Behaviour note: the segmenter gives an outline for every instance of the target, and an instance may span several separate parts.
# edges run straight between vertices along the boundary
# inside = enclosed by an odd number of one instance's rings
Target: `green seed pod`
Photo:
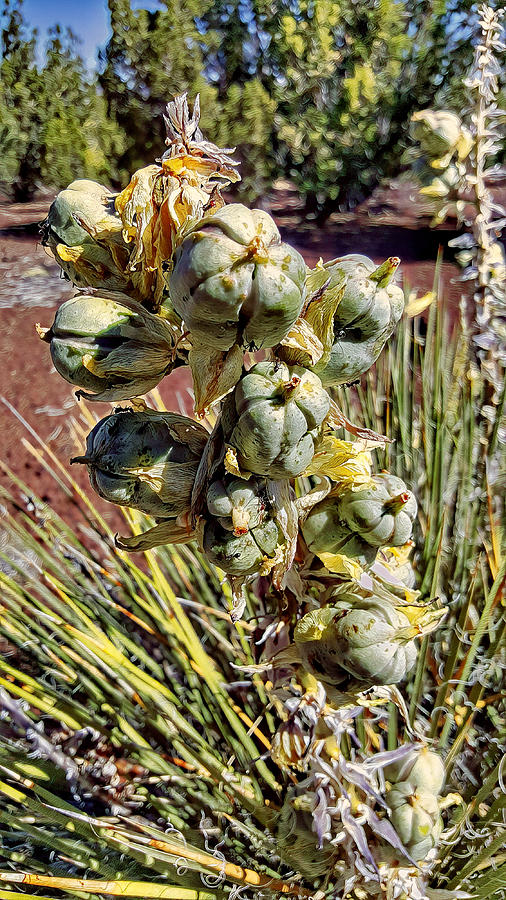
[[[317,376],[305,369],[298,367],[289,367],[282,362],[263,361],[254,366],[237,384],[233,397],[237,419],[229,441],[236,449],[239,465],[247,471],[277,479],[283,479],[295,477],[305,470],[313,458],[315,441],[320,427],[330,408],[330,399]]]
[[[311,882],[320,877],[327,876],[331,873],[337,857],[337,850],[327,843],[322,847],[318,847],[318,838],[312,827],[313,821],[311,812],[299,809],[293,804],[296,799],[295,789],[291,788],[288,792],[280,811],[276,827],[276,841],[277,851],[283,861],[298,872],[306,879]]]
[[[342,554],[356,559],[363,565],[368,565],[374,561],[378,546],[401,546],[409,540],[417,508],[416,500],[401,479],[384,472],[372,476],[370,486],[357,491],[347,491],[339,495],[327,498],[313,508],[302,526],[303,535],[309,550],[317,555],[321,553]]]
[[[87,399],[112,402],[132,398],[146,393],[155,387],[175,365],[177,332],[167,321],[146,311],[139,303],[120,293],[103,291],[96,294],[79,294],[65,302],[57,311],[53,325],[49,330],[39,329],[40,336],[49,343],[54,366],[65,380],[86,390],[79,393]]]
[[[378,357],[385,343],[392,334],[404,308],[404,294],[400,287],[390,282],[400,260],[394,256],[378,267],[369,258],[359,255],[349,255],[328,263],[325,267],[331,280],[329,289],[334,281],[340,284],[344,273],[347,279],[344,293],[334,316],[334,340],[330,355],[314,367],[314,371],[319,375],[324,385],[335,385],[353,381],[370,368]],[[311,274],[307,278],[306,293],[311,280]]]
[[[463,181],[463,177],[455,165],[450,165],[445,169],[440,171],[438,175],[434,178],[434,169],[429,166],[420,173],[419,179],[422,184],[419,192],[424,196],[438,200],[450,199],[452,195],[455,197]]]
[[[402,597],[406,597],[406,588],[412,590],[416,588],[417,580],[412,561],[408,559],[403,560],[394,565],[393,560],[389,560],[387,566],[399,582],[401,586],[389,588]]]
[[[87,464],[92,487],[103,498],[118,505],[132,507],[157,518],[175,518],[189,512],[193,486],[198,466],[209,436],[203,427],[181,415],[151,411],[136,412],[128,410],[114,413],[99,421],[87,437],[86,454],[71,461]]]
[[[121,220],[115,211],[114,196],[108,189],[92,181],[79,180],[72,183],[57,195],[42,226],[42,244],[47,246],[69,280],[79,287],[99,287],[107,290],[130,291],[132,286],[127,268],[130,251],[123,238]]]
[[[217,520],[221,527],[239,536],[253,530],[264,522],[268,506],[265,485],[257,479],[252,478],[247,481],[236,478],[226,478],[222,480],[213,482],[210,486],[207,493],[207,505],[210,515]]]
[[[294,641],[305,666],[319,679],[330,684],[338,684],[344,679],[343,669],[356,678],[377,684],[394,684],[404,679],[415,663],[417,653],[414,640],[418,632],[401,610],[385,602],[351,593],[344,594],[340,592],[338,601],[332,605],[307,613],[297,624],[294,634]]]
[[[372,546],[359,535],[352,531],[342,520],[339,510],[338,497],[330,497],[316,504],[302,524],[302,534],[310,552],[318,556],[322,554],[340,554],[356,561],[364,567],[371,565],[375,560],[377,553],[377,548]]]
[[[429,851],[438,844],[443,828],[443,824],[440,816],[437,797],[432,792],[420,790],[414,791],[410,782],[399,782],[388,794],[388,802],[392,812],[391,817],[391,822],[403,844],[415,861],[425,859]]]
[[[369,544],[375,547],[388,546],[403,546],[411,537],[412,527],[417,511],[417,505],[415,497],[407,488],[403,480],[388,473],[381,473],[373,476],[371,486],[358,491],[348,491],[339,499],[339,513],[343,522]]]
[[[265,482],[252,477],[248,481],[228,478],[211,484],[208,490],[207,497],[208,516],[204,520],[202,532],[202,549],[210,561],[231,575],[242,576],[259,572],[262,568],[266,560],[273,559],[284,542],[281,531],[273,516]]]
[[[278,230],[270,215],[260,210],[250,210],[240,204],[231,204],[204,218],[195,230],[188,235],[174,254],[174,267],[170,277],[170,294],[173,305],[193,336],[218,350],[228,350],[236,343],[258,348],[272,347],[284,337],[299,315],[303,301],[302,292],[306,268],[300,253],[282,242]]]
[[[408,782],[414,790],[419,790],[432,793],[436,795],[440,793],[443,787],[445,779],[444,765],[440,755],[426,747],[413,748],[413,750],[396,763],[392,763],[384,769],[384,777],[395,786],[399,782]]]

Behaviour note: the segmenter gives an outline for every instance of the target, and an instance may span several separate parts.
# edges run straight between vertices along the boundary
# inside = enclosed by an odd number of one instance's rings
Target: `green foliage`
[[[41,176],[44,183],[50,186],[64,186],[76,178],[85,176],[109,180],[113,172],[109,157],[117,154],[122,145],[111,125],[107,123],[103,98],[96,94],[95,88],[86,82],[86,75],[82,61],[76,54],[75,40],[69,31],[64,37],[57,26],[51,34],[42,75],[45,92],[46,112],[40,135],[42,154]]]
[[[204,63],[203,58],[204,38],[197,30],[195,17],[204,13],[208,4],[192,0],[183,5],[177,0],[167,0],[162,8],[153,12],[145,9],[133,10],[129,0],[109,0],[112,35],[101,56],[103,67],[99,80],[107,102],[109,115],[115,119],[124,133],[128,134],[128,145],[118,161],[120,178],[126,181],[130,173],[163,153],[165,137],[163,114],[167,99],[186,90],[193,96],[200,91],[203,111],[201,126],[204,133],[213,139],[216,119],[216,90],[208,84],[203,75]]]
[[[255,0],[232,4],[215,0],[203,16],[209,40],[208,73],[224,98],[232,81],[243,85],[253,77],[259,78],[276,107],[270,142],[285,176],[294,179],[309,208],[323,219],[338,205],[349,205],[369,194],[383,177],[398,174],[410,114],[447,87],[448,77],[460,80],[469,56],[470,32],[463,25],[463,17],[470,4],[445,0],[431,5],[419,4],[414,8],[402,0],[383,0],[379,3],[299,0],[289,4],[282,0]]]
[[[40,164],[37,132],[42,124],[43,111],[39,107],[36,99],[41,88],[41,78],[35,66],[35,32],[28,33],[18,5],[6,3],[2,13],[5,21],[2,33],[2,57],[0,68],[0,181],[13,186],[14,195],[22,195],[31,191],[34,180],[40,173]]]
[[[242,84],[231,83],[222,102],[217,131],[213,129],[217,143],[221,146],[237,147],[236,157],[241,161],[241,181],[238,185],[239,196],[252,200],[260,198],[266,194],[274,178],[275,163],[271,148],[271,139],[277,102],[269,94],[257,77]]]
[[[335,207],[351,205],[370,193],[382,178],[399,173],[410,115],[444,95],[451,105],[459,102],[459,86],[471,49],[470,31],[461,20],[471,2],[465,0],[456,12],[454,0],[441,0],[428,10],[423,3],[412,9],[404,0],[319,1],[254,0],[233,4],[220,0],[207,0],[203,3],[167,0],[156,9],[133,8],[131,0],[109,0],[112,34],[102,53],[98,84],[89,82],[72,36],[53,31],[43,67],[35,65],[35,39],[23,20],[20,0],[5,0],[0,97],[0,178],[19,197],[28,196],[39,182],[57,188],[82,175],[123,186],[134,169],[161,155],[164,149],[163,110],[168,98],[184,90],[202,95],[202,131],[220,145],[237,146],[244,178],[237,189],[242,199],[254,200],[266,195],[277,173],[294,180],[309,209],[323,220]]]
[[[316,4],[303,0],[289,16],[284,3],[274,3],[269,27],[272,37],[270,47],[275,58],[275,71],[282,74],[272,87],[278,102],[277,118],[280,146],[286,169],[307,199],[309,207],[324,218],[337,204],[347,206],[368,195],[383,177],[397,174],[410,114],[434,96],[454,56],[445,46],[451,3],[434,4],[429,14],[422,3],[414,8],[401,0],[388,0],[375,4],[364,1],[338,4],[326,2]]]
[[[12,4],[6,1],[3,11],[4,26],[2,33],[3,58],[0,67],[0,180],[16,199],[29,199],[40,184],[50,188],[62,187],[77,178],[86,176],[108,181],[113,174],[114,160],[122,149],[123,139],[106,119],[104,100],[96,91],[96,87],[88,82],[83,62],[77,52],[77,38],[69,31],[63,33],[58,26],[50,31],[43,66],[37,66],[35,55],[35,34],[29,32],[22,15],[22,3]]]

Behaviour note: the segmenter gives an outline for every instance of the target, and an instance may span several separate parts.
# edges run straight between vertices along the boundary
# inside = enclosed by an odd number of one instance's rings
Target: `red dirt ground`
[[[80,411],[71,386],[65,383],[53,369],[47,346],[40,341],[34,328],[36,321],[49,327],[58,305],[72,293],[71,285],[59,277],[59,270],[40,245],[37,225],[46,215],[48,202],[19,205],[0,205],[0,357],[2,376],[0,392],[65,462],[75,453],[67,428],[71,416],[79,417]],[[289,184],[281,183],[270,207],[285,238],[301,252],[309,264],[314,264],[320,256],[327,260],[351,252],[367,254],[379,262],[392,254],[402,257],[401,277],[420,294],[432,288],[435,260],[439,244],[445,246],[456,230],[430,230],[427,211],[415,202],[413,185],[399,184],[376,192],[370,200],[352,213],[334,215],[324,229],[317,230],[314,224],[302,218],[297,196]],[[1,459],[61,514],[68,508],[68,502],[44,468],[23,446],[22,440],[31,436],[4,404],[0,402]],[[179,410],[189,399],[185,372],[180,370],[167,377],[161,385],[161,393],[168,409]],[[450,257],[442,265],[442,279],[445,292],[457,305],[462,286],[454,282],[459,270]],[[117,525],[118,519],[114,508],[104,503],[100,508],[112,524]],[[82,486],[88,485],[86,473],[81,470],[75,474]],[[110,408],[107,404],[96,404],[98,412],[105,415]],[[0,482],[9,484],[5,474],[0,474]]]

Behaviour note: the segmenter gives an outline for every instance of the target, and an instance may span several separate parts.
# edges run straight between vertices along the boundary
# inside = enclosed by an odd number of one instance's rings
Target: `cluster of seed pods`
[[[315,679],[330,691],[355,684],[357,691],[401,682],[416,663],[416,638],[435,627],[441,616],[382,587],[381,597],[363,581],[380,553],[408,546],[417,510],[415,497],[402,480],[385,472],[372,473],[371,449],[382,437],[355,429],[337,407],[331,388],[359,379],[375,362],[402,315],[405,297],[393,277],[400,261],[394,256],[379,266],[363,255],[352,255],[308,268],[299,252],[284,242],[272,217],[263,211],[223,201],[219,188],[239,178],[229,153],[204,140],[198,128],[198,106],[191,118],[184,95],[168,105],[168,149],[160,161],[136,172],[120,195],[90,181],[75,181],[55,198],[43,227],[43,241],[78,291],[60,307],[50,328],[38,328],[59,374],[90,402],[136,401],[131,408],[112,409],[90,432],[84,453],[72,461],[87,465],[93,489],[105,500],[139,510],[155,521],[142,535],[117,540],[122,550],[144,550],[173,541],[197,541],[206,557],[231,579],[235,601],[233,618],[241,617],[247,586],[260,577],[280,610],[284,591],[297,598],[279,614],[291,639],[279,663]],[[212,407],[215,420],[213,431],[189,417],[140,406],[138,399],[180,366],[189,366],[193,377],[197,414]],[[438,830],[437,796],[442,780],[407,814],[406,791],[418,762],[392,777],[391,806],[412,859],[420,851],[419,820],[430,821],[433,844]],[[352,442],[343,427],[359,438]]]

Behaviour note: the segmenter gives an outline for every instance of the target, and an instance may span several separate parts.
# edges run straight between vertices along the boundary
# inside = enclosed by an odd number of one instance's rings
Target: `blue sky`
[[[109,14],[105,0],[61,0],[24,0],[23,7],[24,17],[32,27],[36,27],[39,31],[40,38],[44,40],[47,29],[54,24],[71,27],[73,31],[83,39],[81,47],[81,54],[90,68],[96,64],[96,51],[98,46],[106,42],[109,31]]]
[[[97,48],[106,42],[110,31],[109,24],[109,14],[106,0],[23,0],[23,14],[28,23],[39,30],[40,38],[44,42],[47,29],[55,24],[70,26],[75,33],[82,38],[81,53],[88,67],[93,68],[96,64]],[[133,6],[141,6],[145,8],[157,8],[156,0],[150,0],[143,2],[133,0]]]

